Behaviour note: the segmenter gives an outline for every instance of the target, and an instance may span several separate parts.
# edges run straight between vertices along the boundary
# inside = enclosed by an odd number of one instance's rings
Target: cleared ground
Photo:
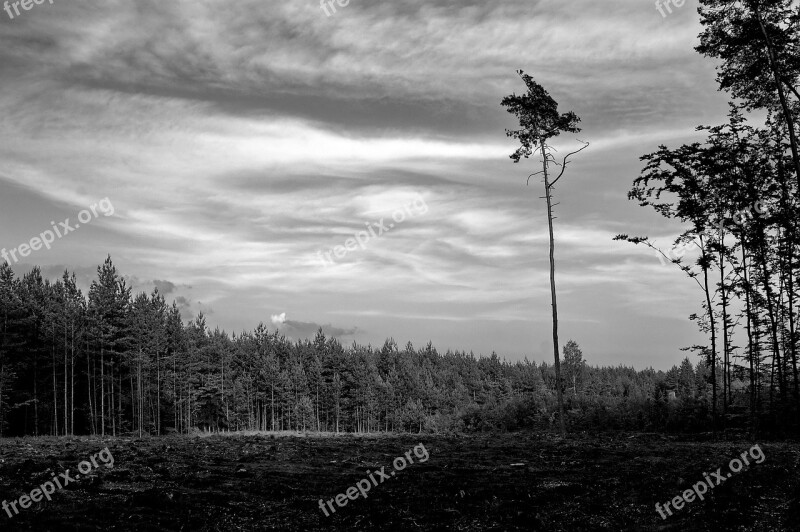
[[[15,500],[69,468],[73,477],[78,463],[108,447],[114,458],[114,469],[100,468],[55,493],[51,502],[36,503],[11,518],[0,509],[0,530],[402,530],[566,530],[800,530],[800,445],[758,441],[766,459],[743,470],[663,521],[655,510],[655,503],[668,501],[719,468],[726,472],[730,460],[751,448],[753,441],[708,442],[673,439],[655,435],[574,435],[565,442],[551,435],[518,434],[456,438],[423,436],[361,437],[345,436],[327,437],[272,435],[148,438],[0,439],[0,502]],[[393,460],[409,451],[415,462],[369,490],[367,499],[360,496],[327,518],[320,509],[318,499],[330,500],[367,476],[367,470],[394,471]],[[421,464],[412,449],[422,442],[430,458]]]

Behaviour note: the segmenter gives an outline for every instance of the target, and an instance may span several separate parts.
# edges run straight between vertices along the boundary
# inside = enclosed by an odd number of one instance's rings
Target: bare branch
[[[705,290],[703,286],[697,278],[696,274],[687,266],[682,265],[680,258],[676,259],[671,258],[667,255],[659,248],[652,243],[647,237],[630,237],[627,235],[618,235],[612,240],[620,240],[629,242],[635,244],[633,245],[643,244],[664,257],[669,262],[676,265],[679,268],[697,283],[701,290]]]
[[[529,185],[529,182],[530,178],[536,175],[544,173],[544,171],[539,171],[534,173],[533,173],[529,175],[527,180],[526,184]]]
[[[579,142],[583,142],[584,146],[577,150],[573,152],[569,153],[565,156],[561,165],[561,171],[557,177],[549,184],[551,189],[556,183],[563,175],[567,167],[568,163],[568,159],[569,157],[578,153],[582,151],[589,146],[590,142],[581,141],[577,139]]]

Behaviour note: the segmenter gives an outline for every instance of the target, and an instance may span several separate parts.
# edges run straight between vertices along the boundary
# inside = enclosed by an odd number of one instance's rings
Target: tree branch
[[[527,180],[526,184],[529,185],[529,182],[530,178],[536,175],[542,174],[543,172],[544,171],[540,171],[533,173],[529,175]]]
[[[785,83],[788,88],[789,88],[799,101],[800,101],[800,93],[798,93],[798,91],[787,79],[783,78],[784,85]]]
[[[566,155],[563,160],[562,164],[560,166],[562,167],[561,171],[557,177],[549,184],[551,189],[562,176],[567,168],[568,162],[569,157],[578,153],[582,151],[589,146],[590,142],[580,141],[578,138],[579,142],[584,142],[584,146],[577,150]]]

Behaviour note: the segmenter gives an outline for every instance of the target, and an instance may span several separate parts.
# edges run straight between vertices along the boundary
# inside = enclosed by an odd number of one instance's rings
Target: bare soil
[[[10,518],[0,509],[0,530],[137,530],[193,531],[198,530],[393,530],[514,531],[644,530],[757,531],[800,530],[800,446],[795,443],[758,442],[766,458],[761,464],[752,464],[708,492],[704,501],[695,500],[664,521],[655,510],[655,502],[665,503],[718,468],[727,471],[729,461],[752,447],[754,441],[697,441],[638,434],[572,435],[565,441],[548,434],[509,434],[467,437],[403,436],[347,436],[327,437],[266,435],[145,438],[32,438],[0,440],[0,502],[15,500],[68,468],[74,476],[77,464],[108,446],[114,458],[113,470],[102,467],[55,493],[51,502],[36,503]],[[392,461],[422,442],[430,456],[425,463],[416,462],[359,497],[326,518],[317,501],[332,499],[367,476],[367,470],[393,471]]]

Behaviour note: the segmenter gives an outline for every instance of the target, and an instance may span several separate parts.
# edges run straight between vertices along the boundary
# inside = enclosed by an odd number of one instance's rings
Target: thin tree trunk
[[[173,354],[173,385],[174,417],[174,428],[180,432],[178,419],[179,419],[178,411],[179,407],[179,402],[177,386],[177,377],[176,366],[177,350]]]
[[[89,407],[89,412],[91,420],[91,430],[92,435],[97,435],[96,424],[96,418],[95,405],[93,399],[93,388],[94,382],[91,361],[91,356],[89,346],[89,333],[86,336],[87,384],[87,391]]]
[[[160,400],[161,402],[160,393],[160,357],[159,350],[156,351],[157,367],[157,385],[156,418],[156,434],[160,436],[161,434],[161,409]]]
[[[795,226],[796,221],[789,216],[788,193],[784,170],[782,171],[783,166],[780,166],[780,174],[782,190],[782,211],[786,213],[784,227],[785,225],[786,257],[786,268],[784,268],[784,275],[787,279],[787,286],[789,333],[789,351],[791,355],[793,382],[793,395],[796,405],[800,407],[800,391],[798,387],[797,346],[796,330],[794,310],[795,293],[794,290],[794,276]]]
[[[703,268],[704,278],[704,289],[709,319],[709,323],[711,335],[711,368],[712,390],[712,431],[715,438],[717,429],[717,403],[716,356],[716,327],[711,299],[708,275],[708,261],[706,245],[701,236],[701,243],[704,262]]]
[[[745,248],[744,231],[743,231],[741,243],[742,266],[743,276],[743,286],[745,294],[746,312],[746,329],[748,341],[749,374],[750,384],[750,401],[751,423],[754,438],[756,434],[756,387],[754,365],[754,359],[755,355],[754,350],[753,334],[751,325],[753,317],[751,307],[751,287],[748,280],[748,272],[747,257]]]
[[[773,359],[777,368],[778,378],[778,387],[781,400],[785,399],[785,387],[784,374],[782,370],[782,365],[777,330],[778,324],[775,316],[774,301],[767,265],[766,250],[762,240],[761,249],[762,247],[762,255],[759,261],[762,271],[762,278],[767,300],[767,310],[770,323],[770,327],[773,349]]]
[[[559,413],[559,421],[561,436],[565,437],[565,425],[559,351],[558,340],[558,319],[556,289],[555,279],[554,242],[553,217],[551,191],[549,180],[547,160],[547,152],[542,137],[538,135],[542,156],[542,162],[546,196],[549,237],[549,251],[551,295],[553,324],[552,331],[556,379],[557,398]]]
[[[730,373],[728,328],[729,330],[727,308],[728,304],[725,286],[725,277],[724,260],[722,248],[722,240],[725,236],[721,233],[720,238],[719,260],[720,262],[720,283],[722,314],[723,354],[723,427],[725,423],[725,415],[727,415],[728,406],[730,399],[730,390],[729,381]]]
[[[74,425],[75,403],[75,322],[73,317],[72,325],[71,354],[70,353],[71,375],[71,395],[70,418],[70,435],[74,435],[75,429]]]
[[[789,135],[792,157],[795,167],[798,184],[798,194],[800,194],[800,153],[798,150],[798,141],[796,133],[794,120],[786,96],[783,85],[781,72],[776,60],[773,44],[764,24],[763,19],[757,5],[753,7],[760,28],[764,36],[769,64],[772,72],[788,131]]]
[[[64,401],[64,435],[69,435],[69,422],[68,413],[69,409],[68,392],[68,377],[69,373],[68,368],[68,342],[67,315],[67,310],[65,307],[64,324]]]
[[[137,363],[137,391],[138,413],[137,420],[139,437],[142,438],[143,420],[143,414],[144,406],[142,386],[142,350],[140,345]]]
[[[101,330],[100,373],[101,391],[100,389],[101,401],[101,435],[105,437],[105,429],[106,425],[105,418],[105,391],[104,360],[104,339],[102,338],[103,332],[101,325]]]
[[[114,377],[114,372],[115,366],[112,360],[112,364],[110,370],[110,396],[109,415],[111,423],[112,432],[112,436],[116,437],[116,421],[115,396],[115,389],[116,385]]]
[[[224,384],[225,380],[224,365],[224,354],[221,354],[221,390],[222,400],[225,405],[226,417],[226,424],[229,417],[229,413],[227,401],[225,399],[225,393]]]
[[[55,331],[55,315],[51,326],[51,354],[52,366],[53,388],[53,435],[58,437],[59,433],[58,417],[59,419],[58,396],[58,391],[56,373],[57,363],[56,365],[55,350],[55,340],[56,336]]]
[[[39,403],[38,396],[38,349],[34,349],[34,406],[34,430],[35,436],[39,436],[39,424],[38,407]]]

